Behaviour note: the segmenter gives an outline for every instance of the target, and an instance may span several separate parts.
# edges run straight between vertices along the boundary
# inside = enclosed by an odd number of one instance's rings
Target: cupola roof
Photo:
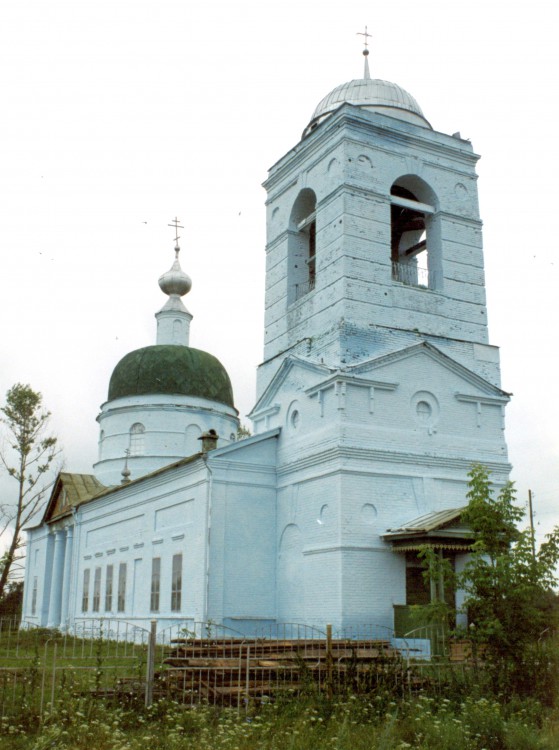
[[[314,130],[318,125],[342,105],[346,103],[371,111],[378,112],[425,127],[431,128],[415,98],[397,84],[379,79],[370,78],[368,59],[369,50],[366,48],[363,53],[365,58],[363,78],[355,79],[337,86],[319,102],[308,124],[303,133],[303,138]]]
[[[175,248],[176,255],[175,260],[171,268],[159,278],[158,282],[161,289],[164,293],[170,296],[175,295],[182,297],[190,291],[192,284],[190,277],[182,270],[178,259],[179,247]]]
[[[123,397],[168,394],[192,396],[222,403],[234,408],[232,386],[226,370],[217,358],[207,352],[186,346],[168,344],[149,346],[133,351],[124,356],[116,366],[110,380],[108,396],[109,401]]]
[[[172,267],[166,272],[160,276],[158,283],[161,290],[171,298],[166,303],[162,309],[163,312],[168,309],[186,311],[180,298],[185,295],[191,290],[192,284],[191,278],[182,270],[179,260],[179,255],[180,251],[178,229],[183,228],[179,223],[178,217],[169,226],[175,227],[175,258]]]
[[[182,304],[181,298],[191,290],[191,279],[181,268],[179,261],[179,221],[175,218],[171,225],[175,230],[175,259],[171,269],[159,277],[159,287],[169,298],[157,315],[157,343],[126,354],[115,367],[109,383],[108,400],[145,395],[176,395],[197,397],[234,407],[231,382],[225,369],[216,357],[206,352],[189,346],[189,327],[192,316]]]

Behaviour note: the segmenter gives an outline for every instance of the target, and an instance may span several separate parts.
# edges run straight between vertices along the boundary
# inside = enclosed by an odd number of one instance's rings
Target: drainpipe
[[[205,541],[204,564],[204,574],[205,578],[204,585],[203,618],[203,622],[208,622],[209,595],[210,577],[210,551],[211,529],[211,511],[212,495],[213,475],[207,460],[207,456],[208,452],[216,448],[219,436],[214,429],[210,429],[198,438],[202,443],[202,457],[205,463],[208,474],[206,508],[206,530]]]
[[[211,510],[212,500],[213,474],[207,460],[207,453],[204,452],[202,456],[205,463],[208,474],[206,500],[206,528],[205,539],[204,562],[204,576],[203,607],[203,622],[207,623],[209,619],[208,613],[209,603],[210,573],[210,550],[211,528]]]

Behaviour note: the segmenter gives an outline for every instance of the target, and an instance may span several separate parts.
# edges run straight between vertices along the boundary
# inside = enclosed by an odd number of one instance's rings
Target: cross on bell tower
[[[180,236],[177,231],[184,228],[179,222],[178,218],[176,216],[175,219],[167,226],[175,228],[175,250],[177,254],[180,250],[179,243]]]
[[[363,76],[365,80],[370,79],[370,74],[368,58],[369,54],[368,43],[368,38],[372,38],[372,35],[369,34],[367,30],[367,26],[365,26],[365,32],[357,32],[357,36],[358,35],[364,36],[364,48],[363,52],[364,60],[364,76]]]

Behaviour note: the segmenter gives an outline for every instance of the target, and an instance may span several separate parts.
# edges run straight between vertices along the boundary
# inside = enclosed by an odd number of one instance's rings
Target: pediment
[[[429,435],[440,434],[460,436],[460,440],[484,439],[501,440],[505,406],[510,395],[425,341],[412,346],[373,358],[355,365],[335,369],[292,357],[285,360],[250,415],[257,433],[279,426],[288,426],[296,432],[301,420],[305,420],[305,430],[321,429],[333,419],[350,422],[379,430],[398,431],[401,437],[405,432],[413,443],[425,429]],[[390,439],[387,432],[382,439]]]
[[[61,472],[56,479],[42,519],[42,523],[48,523],[67,515],[81,503],[92,498],[107,488],[98,481],[94,475]]]
[[[459,400],[477,399],[488,400],[494,403],[505,403],[509,401],[510,395],[444,353],[434,346],[426,342],[421,343],[360,363],[348,370],[354,375],[364,379],[392,381],[398,383],[414,379],[418,386],[427,387],[430,383],[441,384],[446,390],[451,389]]]
[[[309,362],[290,355],[285,359],[256,404],[248,415],[253,420],[259,415],[276,409],[276,400],[278,395],[288,384],[289,378],[294,376],[294,371],[299,371],[297,378],[301,383],[305,387],[322,380],[331,375],[333,370],[325,366]]]

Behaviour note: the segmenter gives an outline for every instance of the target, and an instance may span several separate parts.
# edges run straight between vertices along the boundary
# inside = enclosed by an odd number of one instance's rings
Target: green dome
[[[181,345],[154,345],[133,351],[122,358],[115,368],[110,379],[108,401],[122,397],[153,394],[175,394],[198,397],[222,403],[234,408],[232,388],[228,374],[219,360],[207,352]]]

